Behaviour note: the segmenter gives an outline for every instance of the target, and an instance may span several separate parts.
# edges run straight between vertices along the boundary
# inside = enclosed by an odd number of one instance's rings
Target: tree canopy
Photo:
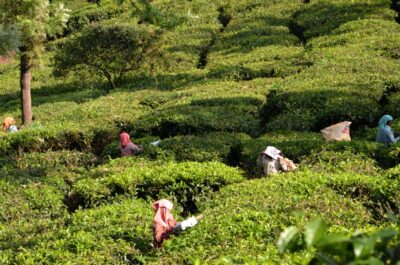
[[[31,123],[32,119],[31,102],[31,69],[34,63],[35,58],[37,58],[43,50],[43,46],[48,36],[52,36],[62,31],[65,26],[69,16],[68,11],[62,3],[51,3],[47,0],[0,0],[0,26],[2,26],[2,31],[0,31],[0,40],[5,40],[2,46],[0,43],[0,52],[4,53],[17,50],[20,52],[20,73],[21,101],[22,117],[23,123]]]
[[[55,72],[61,74],[70,71],[88,71],[94,74],[105,77],[109,83],[111,88],[117,87],[121,82],[125,74],[131,71],[139,69],[148,56],[154,55],[157,48],[156,44],[159,33],[155,30],[149,27],[139,25],[135,26],[127,24],[106,25],[100,24],[94,24],[75,37],[67,40],[57,52],[55,56]]]

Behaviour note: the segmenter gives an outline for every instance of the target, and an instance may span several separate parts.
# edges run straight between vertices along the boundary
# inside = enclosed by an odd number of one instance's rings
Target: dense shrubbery
[[[297,162],[299,162],[303,156],[309,155],[313,149],[317,149],[322,146],[323,142],[321,134],[311,133],[303,133],[289,132],[287,133],[272,133],[263,135],[258,138],[249,140],[242,143],[232,146],[229,156],[231,163],[241,166],[252,175],[256,175],[261,176],[262,169],[258,166],[256,162],[259,155],[267,146],[274,146],[280,150],[287,157]]]
[[[394,21],[385,21],[389,19],[394,19],[394,14],[390,9],[388,1],[347,3],[342,2],[330,3],[323,1],[317,1],[312,4],[306,5],[296,13],[295,21],[303,27],[305,36],[307,40],[307,56],[314,65],[298,75],[290,77],[276,87],[276,91],[267,95],[267,102],[260,115],[268,122],[266,128],[274,130],[284,129],[301,130],[318,130],[333,123],[343,120],[352,120],[354,128],[359,128],[365,125],[374,126],[386,104],[383,99],[385,91],[394,84],[398,84],[398,62],[384,55],[383,51],[397,42],[399,37],[397,27]],[[383,37],[382,32],[383,26],[389,37]],[[318,17],[320,21],[316,21],[313,14],[319,13]],[[349,11],[342,13],[343,8]],[[328,11],[332,7],[334,12]]]
[[[196,161],[200,162],[211,161],[217,161],[229,163],[228,158],[231,147],[250,139],[249,135],[243,134],[221,133],[209,133],[211,134],[196,136],[190,135],[173,137],[163,140],[160,145],[160,148],[174,153],[176,161]]]
[[[323,221],[317,219],[306,224],[302,230],[294,226],[288,227],[281,235],[278,241],[277,247],[282,254],[288,250],[295,250],[316,248],[316,251],[312,259],[306,264],[390,264],[398,261],[400,256],[397,250],[400,247],[398,243],[398,229],[390,228],[382,229],[369,234],[357,232],[350,236],[343,233],[334,233],[328,234],[326,226]]]
[[[214,262],[219,259],[229,260],[234,263],[255,262],[287,263],[291,264],[301,261],[308,256],[302,253],[296,256],[281,260],[275,248],[275,243],[281,230],[286,226],[296,223],[304,224],[308,220],[321,216],[334,226],[334,230],[340,230],[343,226],[354,229],[367,227],[372,218],[371,214],[357,201],[345,196],[339,195],[334,191],[326,186],[326,176],[305,172],[306,173],[284,174],[276,176],[271,179],[255,180],[229,186],[223,189],[210,201],[202,205],[201,210],[205,212],[206,219],[193,229],[182,237],[175,238],[166,246],[163,254],[162,261],[167,263],[180,262],[191,262],[191,259],[198,259],[202,262]]]
[[[116,128],[110,128],[109,131],[99,129],[94,132],[90,130],[82,130],[71,128],[68,130],[60,130],[59,128],[43,127],[44,128],[25,129],[13,134],[2,135],[1,138],[0,153],[4,155],[27,152],[68,149],[70,150],[87,151],[91,150],[95,153],[100,154],[107,144],[108,145],[117,136],[117,132]]]
[[[94,23],[97,23],[117,16],[123,12],[124,8],[119,6],[116,4],[109,3],[101,6],[95,5],[91,5],[85,6],[77,11],[72,13],[67,24],[66,34],[78,32]]]
[[[95,74],[103,77],[109,82],[110,88],[115,88],[120,85],[123,79],[128,72],[138,70],[142,65],[144,61],[148,61],[150,56],[157,56],[157,41],[161,33],[153,29],[142,26],[134,26],[127,24],[116,24],[108,25],[101,24],[90,26],[81,33],[65,42],[55,55],[55,72],[62,73],[73,70],[78,72],[88,70],[91,74]]]
[[[74,182],[70,198],[81,198],[79,205],[86,207],[96,205],[118,194],[129,194],[135,197],[157,199],[163,197],[168,197],[179,203],[183,207],[185,211],[196,211],[197,207],[197,202],[209,196],[211,191],[215,191],[226,185],[242,181],[243,179],[238,169],[232,168],[217,162],[200,163],[194,162],[185,162],[181,163],[171,162],[152,162],[140,159],[135,162],[124,159],[128,163],[112,162],[102,168],[107,172],[99,177],[79,179],[75,184]],[[109,167],[117,169],[121,167],[125,167],[120,172],[113,170],[111,174],[107,173]]]
[[[229,5],[222,10],[227,14],[232,14],[226,27],[216,40],[215,45],[211,47],[207,67],[210,71],[210,76],[216,77],[231,78],[241,80],[249,80],[258,77],[283,77],[299,72],[310,63],[303,56],[303,48],[298,45],[298,38],[294,35],[290,33],[290,20],[293,13],[298,9],[300,5],[299,0],[296,4],[291,1],[281,1],[278,3],[274,1],[265,1],[265,3],[258,3],[251,7],[239,3]],[[241,8],[246,8],[246,11],[240,13]]]
[[[43,238],[21,250],[17,255],[11,255],[5,251],[0,254],[0,259],[4,263],[17,263],[21,264],[34,263],[62,263],[73,262],[78,264],[95,263],[99,263],[126,264],[131,262],[137,264],[143,261],[142,255],[150,251],[151,235],[151,210],[149,204],[138,200],[122,200],[112,205],[104,206],[94,210],[78,211],[73,215],[69,222],[68,228],[62,228],[44,236]],[[136,223],[142,225],[132,225]]]

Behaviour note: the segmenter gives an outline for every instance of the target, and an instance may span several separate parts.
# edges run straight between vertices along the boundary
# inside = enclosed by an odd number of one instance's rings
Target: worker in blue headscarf
[[[378,125],[378,130],[377,134],[376,141],[383,144],[387,146],[390,144],[396,143],[400,140],[400,136],[395,138],[392,128],[390,126],[394,118],[390,115],[385,115],[380,118]]]

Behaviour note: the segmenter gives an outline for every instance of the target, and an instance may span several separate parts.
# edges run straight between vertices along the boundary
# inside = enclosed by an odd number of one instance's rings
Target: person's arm
[[[388,142],[391,143],[397,143],[400,139],[400,137],[396,137],[395,139],[393,132],[390,127],[386,127],[388,128],[385,128],[386,135],[388,139]]]
[[[173,218],[168,219],[167,222],[170,230],[171,228],[171,230],[177,225],[177,221]]]

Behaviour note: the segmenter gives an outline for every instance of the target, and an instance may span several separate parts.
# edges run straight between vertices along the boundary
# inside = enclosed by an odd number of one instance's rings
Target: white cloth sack
[[[351,141],[350,132],[350,126],[351,122],[347,121],[343,122],[342,122],[332,125],[321,130],[321,132],[323,136],[326,141]]]
[[[184,221],[180,222],[180,223],[182,230],[186,230],[186,228],[194,227],[198,222],[195,217],[190,217],[190,218]]]
[[[158,141],[154,141],[150,143],[150,144],[154,146],[158,146],[161,142],[161,140],[156,140]]]

